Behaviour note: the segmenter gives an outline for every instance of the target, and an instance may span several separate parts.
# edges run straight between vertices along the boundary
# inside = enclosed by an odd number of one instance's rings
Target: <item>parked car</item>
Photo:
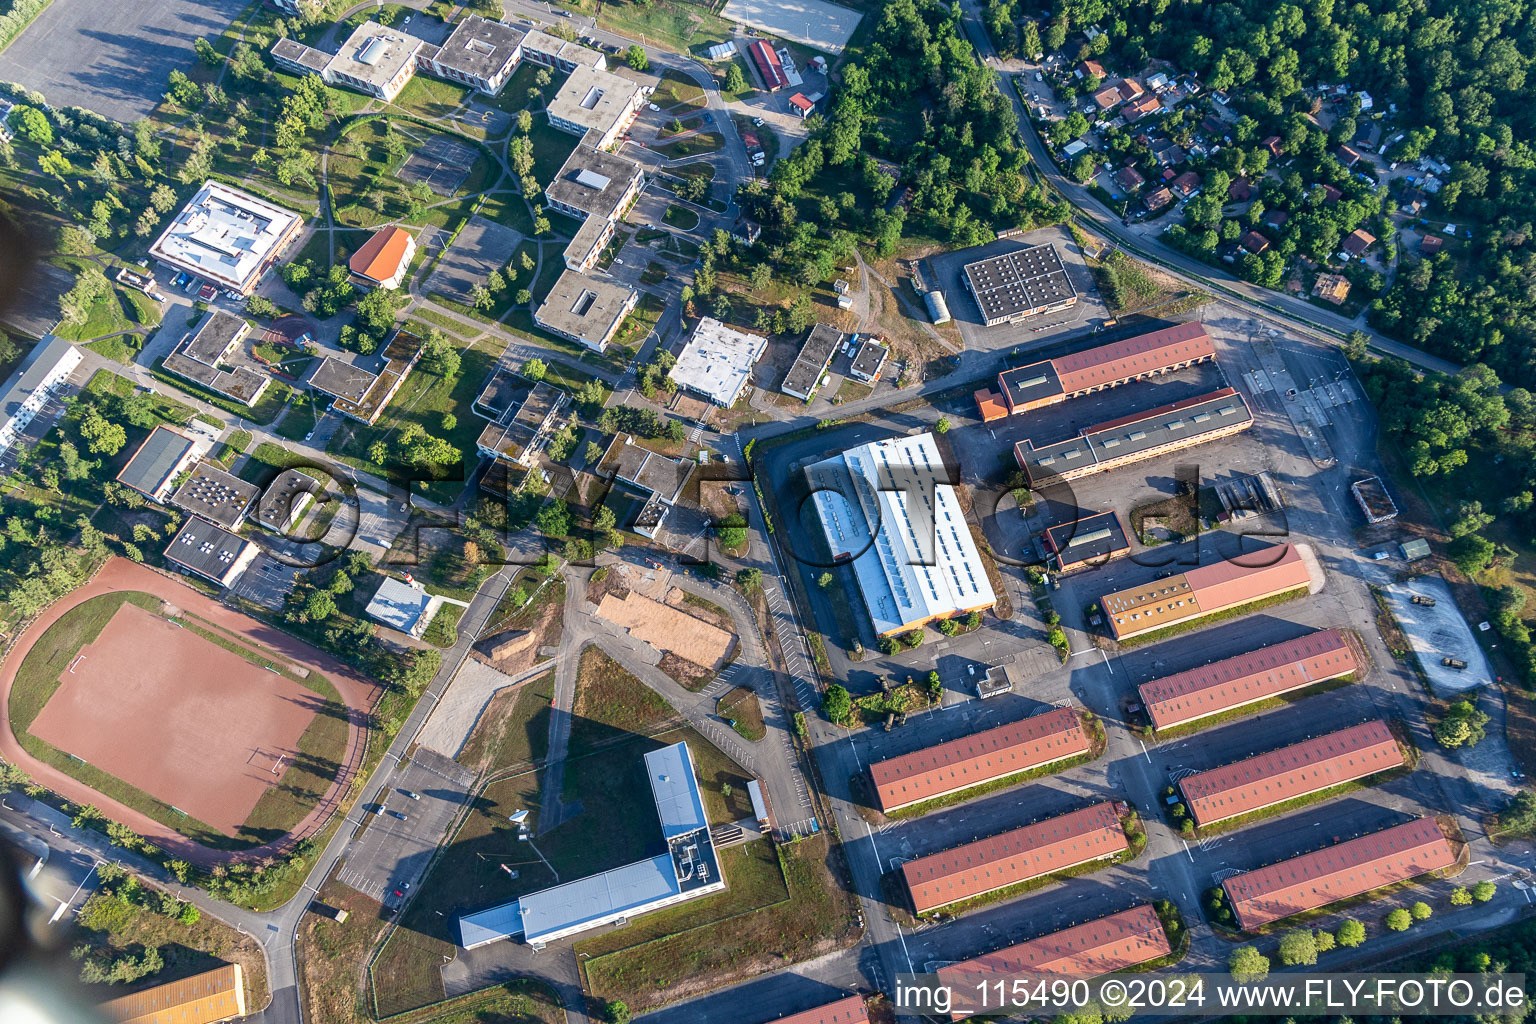
[[[399,788],[395,791],[405,797],[412,800],[419,800],[420,798],[419,794],[407,789]]]
[[[385,813],[390,816],[402,821],[406,821],[409,819],[405,813],[396,810],[386,809]]]

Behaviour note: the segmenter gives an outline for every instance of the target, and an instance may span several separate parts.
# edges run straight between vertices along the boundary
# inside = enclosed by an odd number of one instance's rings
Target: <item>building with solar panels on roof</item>
[[[172,504],[230,530],[236,529],[245,517],[247,511],[260,494],[260,488],[226,472],[222,468],[207,462],[200,462],[193,469],[190,475],[177,489],[170,499]]]
[[[966,288],[978,304],[985,326],[1017,322],[1034,315],[1068,308],[1076,304],[1078,296],[1053,245],[1046,243],[994,256],[964,266],[963,275]]]

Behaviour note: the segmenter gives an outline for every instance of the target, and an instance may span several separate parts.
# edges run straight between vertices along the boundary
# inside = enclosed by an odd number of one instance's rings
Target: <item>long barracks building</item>
[[[1198,826],[1206,826],[1405,765],[1402,749],[1384,721],[1372,720],[1180,779],[1178,786]]]
[[[1014,447],[1015,458],[1032,486],[1071,480],[1107,471],[1235,434],[1252,427],[1253,417],[1240,393],[1227,387],[1082,429],[1078,436],[1036,447],[1030,439],[1019,440]]]
[[[976,992],[975,984],[993,977],[1005,978],[1022,974],[1056,974],[1092,977],[1121,970],[1173,953],[1162,924],[1151,905],[1143,905],[937,969],[936,973],[959,993]],[[981,1009],[956,1009],[950,1019],[959,1020],[976,1013]]]
[[[901,864],[901,872],[915,912],[919,914],[993,891],[1090,862],[1113,857],[1129,848],[1116,806],[1106,801]]]
[[[1352,636],[1338,629],[1327,629],[1141,684],[1138,689],[1154,728],[1161,729],[1182,725],[1358,671],[1363,665]]]
[[[864,997],[857,995],[852,995],[828,1004],[775,1020],[771,1024],[870,1024]]]
[[[998,780],[1090,752],[1091,742],[1077,710],[1069,706],[871,764],[870,771],[880,809],[887,813],[906,806]]]
[[[1457,856],[1434,818],[1422,818],[1249,872],[1231,876],[1221,883],[1242,928],[1250,931],[1301,912],[1317,908],[1453,865]]]
[[[1200,322],[1190,322],[1002,372],[998,375],[998,391],[980,390],[975,394],[983,420],[993,420],[1009,414],[1018,414],[1140,379],[1166,373],[1216,358],[1215,345]]]
[[[1243,554],[1246,565],[1235,561],[1223,561],[1136,587],[1103,595],[1100,602],[1115,639],[1123,640],[1173,625],[1310,586],[1311,572],[1296,544],[1283,544]]]

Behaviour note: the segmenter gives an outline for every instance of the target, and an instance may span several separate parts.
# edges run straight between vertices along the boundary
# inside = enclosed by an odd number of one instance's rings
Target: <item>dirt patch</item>
[[[664,673],[689,690],[696,692],[707,686],[717,673],[680,657],[668,651],[663,656],[657,667]]]
[[[233,836],[264,793],[280,779],[283,768],[298,752],[298,742],[323,700],[293,680],[266,669],[134,604],[122,604],[97,639],[84,647],[60,676],[60,686],[29,730],[34,736]]]
[[[634,637],[695,664],[717,671],[731,655],[737,641],[736,635],[671,605],[631,594],[622,599],[611,594],[603,596],[596,614],[627,629]]]

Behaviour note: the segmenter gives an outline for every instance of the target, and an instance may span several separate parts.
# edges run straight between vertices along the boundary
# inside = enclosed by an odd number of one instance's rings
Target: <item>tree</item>
[[[1488,880],[1484,880],[1477,883],[1472,887],[1471,896],[1476,902],[1483,903],[1489,902],[1494,897],[1496,890],[1496,886],[1494,882]]]
[[[823,572],[818,578],[818,586],[823,589],[827,589],[831,587],[835,581],[835,577],[829,572]]]
[[[745,546],[748,538],[746,519],[739,513],[732,513],[715,524],[715,534],[720,544],[731,550],[736,550]]]
[[[206,38],[200,37],[194,40],[194,51],[199,60],[210,67],[217,67],[224,59]]]
[[[54,141],[54,132],[45,115],[40,111],[32,107],[21,105],[15,105],[7,117],[7,124],[14,133],[41,147],[51,146]]]
[[[518,289],[514,297],[514,303],[520,306],[525,306],[531,304],[532,300],[531,290],[526,287]]]
[[[845,723],[852,710],[852,702],[848,690],[840,684],[834,683],[828,687],[823,699],[823,709],[831,721],[838,724]]]
[[[1337,930],[1336,938],[1339,946],[1346,948],[1354,948],[1363,944],[1367,936],[1366,928],[1360,921],[1350,918],[1342,922]]]
[[[1229,957],[1229,971],[1237,982],[1245,984],[1260,981],[1267,977],[1270,967],[1270,960],[1250,944],[1234,948]]]
[[[462,358],[459,352],[442,332],[434,328],[428,334],[423,344],[421,361],[424,369],[446,379],[456,378],[460,371]]]
[[[761,589],[762,583],[762,570],[757,568],[744,568],[736,572],[735,581],[739,588],[748,593]]]
[[[107,420],[93,405],[87,409],[80,422],[79,429],[80,436],[87,442],[87,450],[94,455],[114,456],[123,448],[127,441],[125,429],[121,424]]]
[[[1407,909],[1401,908],[1396,908],[1386,915],[1385,925],[1391,932],[1405,932],[1412,924],[1412,917]]]
[[[639,72],[647,72],[650,67],[650,61],[642,45],[635,44],[628,47],[624,54],[625,63],[632,69]]]
[[[1473,904],[1473,899],[1467,888],[1459,886],[1453,889],[1450,895],[1450,903],[1454,906],[1469,906]]]
[[[736,61],[732,60],[726,71],[724,83],[724,89],[729,92],[738,93],[746,91],[748,87],[745,77],[740,66]]]
[[[562,499],[554,499],[541,508],[535,518],[537,525],[548,537],[562,539],[569,535],[572,519],[567,503]]]
[[[1447,554],[1460,570],[1470,578],[1491,564],[1496,554],[1496,548],[1493,542],[1475,534],[1469,534],[1454,539],[1447,548]]]
[[[534,357],[525,361],[520,371],[523,376],[534,382],[544,381],[547,371],[547,365],[544,360]]]
[[[478,311],[488,311],[495,305],[495,297],[488,288],[478,283],[471,287],[470,297],[472,306]]]
[[[1282,935],[1279,945],[1279,955],[1282,963],[1287,966],[1308,965],[1316,964],[1318,957],[1317,941],[1311,929],[1299,928],[1288,931]]]
[[[357,315],[356,326],[377,339],[382,339],[394,326],[399,312],[409,300],[408,296],[400,291],[376,287],[356,302]]]
[[[607,1002],[606,1011],[606,1017],[609,1024],[630,1024],[633,1015],[625,1002],[616,1000]]]
[[[1425,901],[1416,901],[1410,906],[1409,911],[1414,921],[1421,921],[1428,920],[1432,915],[1432,909]]]
[[[1488,715],[1478,710],[1471,701],[1461,700],[1451,704],[1441,718],[1431,729],[1437,742],[1448,749],[1475,745],[1485,737],[1485,727],[1490,719]]]
[[[946,417],[940,417],[936,424],[935,428],[936,432],[942,435],[947,433],[950,428],[950,420]]]

